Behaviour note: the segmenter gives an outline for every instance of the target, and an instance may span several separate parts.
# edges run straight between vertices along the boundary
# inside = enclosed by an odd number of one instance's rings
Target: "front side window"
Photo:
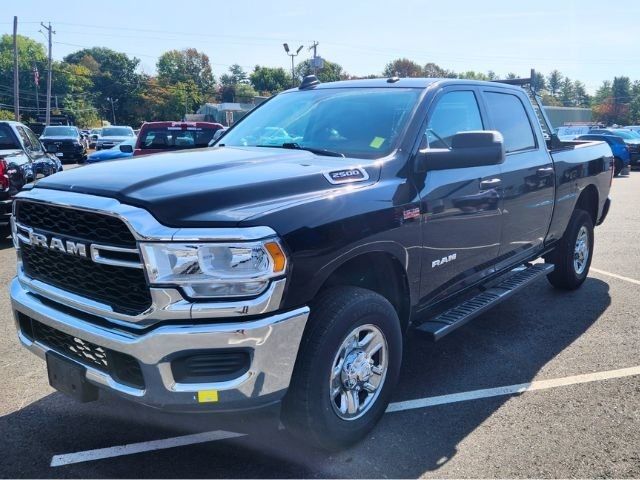
[[[485,92],[484,96],[488,114],[493,123],[493,127],[502,134],[504,138],[505,152],[508,153],[531,149],[536,147],[535,139],[531,125],[524,106],[522,102],[516,95],[493,92]]]
[[[475,95],[472,91],[454,91],[446,93],[438,99],[435,106],[429,115],[427,126],[425,133],[425,140],[429,148],[450,148],[452,138],[456,133],[470,131],[476,131],[484,129],[477,101]]]
[[[415,108],[423,89],[395,88],[324,88],[280,94],[252,112],[223,136],[218,145],[262,147],[304,148],[327,154],[331,153],[358,158],[379,158],[387,155],[397,148],[401,135]]]
[[[42,150],[40,142],[33,132],[28,128],[24,128],[24,130],[30,141],[31,147],[33,152],[42,152]]]

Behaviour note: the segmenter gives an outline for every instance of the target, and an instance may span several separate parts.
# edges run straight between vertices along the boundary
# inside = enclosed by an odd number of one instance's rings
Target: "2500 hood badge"
[[[369,180],[369,176],[367,172],[363,168],[357,167],[352,168],[342,169],[324,173],[325,178],[331,183],[335,185],[340,184],[357,182]]]

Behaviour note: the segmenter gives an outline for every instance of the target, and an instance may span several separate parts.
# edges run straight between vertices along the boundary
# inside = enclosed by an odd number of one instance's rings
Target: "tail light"
[[[8,169],[6,161],[4,158],[0,158],[0,189],[5,190],[9,189],[9,184]]]

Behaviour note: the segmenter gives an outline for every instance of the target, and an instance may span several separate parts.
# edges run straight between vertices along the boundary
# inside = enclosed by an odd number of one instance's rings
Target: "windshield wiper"
[[[315,154],[327,156],[340,157],[344,158],[346,156],[341,153],[325,149],[317,148],[302,146],[297,143],[284,143],[281,145],[255,145],[258,147],[284,148],[286,149],[303,150],[308,151]]]

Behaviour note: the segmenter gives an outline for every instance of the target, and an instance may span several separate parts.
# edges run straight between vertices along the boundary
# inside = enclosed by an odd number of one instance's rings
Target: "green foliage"
[[[339,64],[324,60],[323,66],[316,74],[317,78],[322,82],[332,82],[342,80],[348,78],[347,74]],[[295,66],[296,80],[299,81],[306,76],[314,74],[311,60],[306,60]]]
[[[10,121],[15,120],[15,116],[13,111],[6,110],[2,109],[0,109],[0,121]]]
[[[291,86],[291,77],[287,74],[283,68],[278,68],[264,67],[256,65],[249,77],[251,84],[255,90],[265,95],[272,95],[288,88]]]
[[[383,71],[383,77],[390,77],[397,76],[401,78],[418,77],[422,77],[426,75],[421,65],[406,58],[400,58],[395,60],[394,60],[386,65]],[[436,64],[428,64],[438,68]]]
[[[163,53],[156,64],[158,75],[160,85],[190,84],[194,86],[200,95],[205,95],[213,93],[215,84],[215,79],[213,75],[208,56],[199,52],[195,49],[191,48],[179,51],[173,50]]]

